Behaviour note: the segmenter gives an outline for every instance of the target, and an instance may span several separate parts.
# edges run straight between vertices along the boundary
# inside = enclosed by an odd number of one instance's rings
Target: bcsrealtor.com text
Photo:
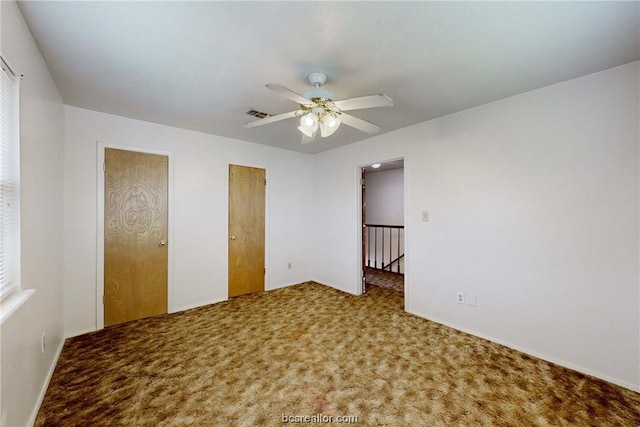
[[[333,423],[343,424],[358,423],[358,416],[348,415],[327,415],[318,413],[314,415],[290,415],[282,414],[281,419],[283,423],[299,424],[306,423],[308,424]]]

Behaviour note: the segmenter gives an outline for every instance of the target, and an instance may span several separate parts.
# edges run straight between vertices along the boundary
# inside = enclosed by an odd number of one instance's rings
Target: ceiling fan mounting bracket
[[[317,71],[310,73],[308,76],[308,81],[315,87],[320,87],[326,83],[327,79],[327,75],[322,72]]]

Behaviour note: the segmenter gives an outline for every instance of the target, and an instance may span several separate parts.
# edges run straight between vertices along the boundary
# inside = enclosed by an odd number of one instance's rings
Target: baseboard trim
[[[504,346],[512,349],[563,367],[619,386],[636,392],[640,392],[640,384],[635,384],[588,369],[530,349],[525,347],[519,346],[511,343],[464,327],[426,315],[422,313],[411,310],[405,309],[406,312],[457,330]]]
[[[217,299],[215,300],[211,300],[207,302],[199,303],[191,305],[187,305],[176,308],[169,313],[170,314],[176,313],[205,306],[214,304],[225,301],[227,300],[223,299]]]
[[[345,293],[356,296],[362,295],[359,293],[354,293],[352,289],[348,289],[337,286],[330,284],[328,284],[322,281],[314,279],[310,279],[308,282],[313,282],[321,285],[326,286]]]
[[[300,281],[291,283],[287,283],[275,285],[268,285],[270,286],[265,285],[265,292],[285,288],[287,287],[299,285],[310,282],[312,280],[303,280],[305,281]]]
[[[65,334],[65,339],[71,338],[89,333],[95,332],[98,329],[92,328],[90,329],[88,329],[80,331],[68,333]]]
[[[208,305],[213,304],[224,301],[225,300],[212,300],[212,301],[185,306],[179,307],[167,313],[172,314]],[[100,329],[92,328],[87,329],[73,332],[69,332],[65,334],[65,339],[71,338],[90,333],[98,331]]]
[[[39,410],[43,402],[45,395],[54,372],[57,365],[58,360],[61,354],[64,344],[65,340],[62,340],[57,349],[48,372],[46,379],[42,387],[40,392],[35,406],[30,416],[28,425],[32,427],[35,423]]]

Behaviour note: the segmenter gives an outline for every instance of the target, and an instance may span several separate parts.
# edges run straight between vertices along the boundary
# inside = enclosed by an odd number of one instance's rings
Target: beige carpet
[[[36,421],[36,426],[280,426],[288,416],[308,417],[309,421],[330,420],[334,423],[301,423],[305,425],[426,426],[640,426],[640,395],[403,312],[403,293],[376,287],[362,297],[352,296],[313,282],[252,295],[184,312],[141,320],[70,339],[66,342]],[[357,418],[357,423],[338,423],[340,415]]]

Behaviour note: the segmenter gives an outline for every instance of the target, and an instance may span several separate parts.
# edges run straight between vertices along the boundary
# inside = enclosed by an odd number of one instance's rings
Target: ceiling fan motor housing
[[[317,71],[309,74],[308,76],[308,80],[314,87],[314,88],[304,93],[304,97],[311,100],[316,99],[323,99],[334,100],[335,96],[333,93],[320,88],[327,80],[326,74],[322,72]]]

